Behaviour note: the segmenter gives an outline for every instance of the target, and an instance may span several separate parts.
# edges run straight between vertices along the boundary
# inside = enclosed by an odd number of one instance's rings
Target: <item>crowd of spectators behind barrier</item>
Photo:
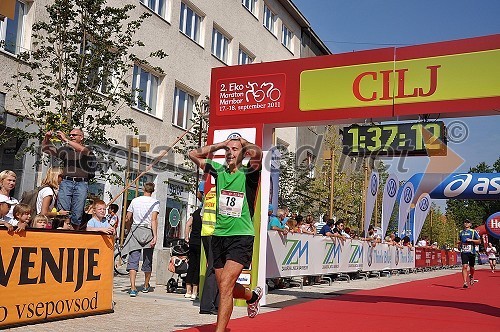
[[[329,237],[336,241],[344,243],[353,239],[368,241],[373,247],[380,243],[384,243],[402,248],[406,246],[413,250],[412,244],[408,236],[401,238],[392,233],[385,238],[378,234],[377,228],[372,225],[369,226],[367,235],[363,232],[359,233],[356,229],[348,227],[346,220],[342,219],[335,220],[324,215],[321,222],[315,222],[312,215],[308,214],[304,217],[299,214],[290,212],[286,207],[278,208],[274,215],[274,207],[270,204],[268,210],[268,230],[276,231],[281,233],[285,236],[289,233],[294,233],[307,234],[313,236]],[[290,283],[289,278],[275,278],[266,280],[270,289],[287,287]],[[307,276],[303,278],[303,284],[310,284],[320,282],[322,276]]]
[[[374,226],[370,224],[368,232],[365,236],[364,232],[359,233],[354,229],[347,226],[347,222],[343,219],[334,220],[325,215],[322,222],[315,223],[314,218],[311,214],[305,216],[295,213],[290,213],[287,208],[278,208],[276,214],[272,213],[274,209],[272,205],[269,205],[268,212],[268,230],[272,230],[280,232],[284,234],[293,233],[309,234],[315,236],[326,236],[340,240],[343,244],[346,240],[353,239],[369,241],[374,246],[378,243],[386,243],[390,245],[395,245],[399,247],[407,246],[412,248],[412,244],[408,235],[402,239],[393,233],[389,234],[384,240]]]
[[[61,168],[55,167],[49,168],[41,184],[36,201],[36,211],[33,211],[32,207],[26,204],[21,203],[15,198],[11,196],[11,192],[15,187],[17,178],[16,173],[10,170],[5,170],[0,173],[0,229],[5,228],[10,232],[19,232],[31,229],[82,230],[101,232],[107,234],[115,234],[119,225],[118,208],[118,204],[110,204],[106,211],[107,204],[98,198],[91,199],[87,199],[84,213],[81,217],[83,221],[77,229],[71,221],[71,211],[61,210],[56,210],[59,185],[62,180],[62,172]]]

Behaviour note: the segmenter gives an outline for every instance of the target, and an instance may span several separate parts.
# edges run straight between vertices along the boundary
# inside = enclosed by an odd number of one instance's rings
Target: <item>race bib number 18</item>
[[[219,214],[227,216],[237,217],[241,217],[243,207],[244,197],[244,193],[240,192],[226,190],[222,190],[220,194],[219,201]]]

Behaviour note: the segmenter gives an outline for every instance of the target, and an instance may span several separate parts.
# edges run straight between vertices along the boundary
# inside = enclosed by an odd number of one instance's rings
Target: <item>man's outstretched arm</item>
[[[51,131],[46,132],[46,133],[42,142],[42,150],[43,152],[53,156],[55,156],[57,155],[57,151],[55,146],[54,146],[50,140],[52,138],[53,134],[53,132]]]

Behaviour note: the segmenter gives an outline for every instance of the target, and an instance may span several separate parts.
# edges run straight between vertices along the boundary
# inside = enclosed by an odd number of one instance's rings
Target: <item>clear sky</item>
[[[342,53],[360,50],[421,44],[495,34],[500,34],[500,0],[421,0],[415,1],[393,0],[292,0],[308,20],[315,31],[333,53]],[[466,125],[462,132],[466,135],[456,144],[449,142],[448,146],[461,156],[464,162],[457,171],[465,171],[483,161],[491,166],[500,156],[500,108],[496,116],[444,119],[447,125],[462,122]],[[398,175],[404,181],[417,172],[423,172],[428,161],[426,157],[412,157],[403,164],[410,169],[410,173]],[[394,168],[390,172],[397,172]]]

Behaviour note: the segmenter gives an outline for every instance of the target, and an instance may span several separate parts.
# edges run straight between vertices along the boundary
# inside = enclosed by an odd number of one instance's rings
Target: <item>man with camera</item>
[[[63,160],[63,179],[59,187],[59,191],[57,201],[57,206],[58,210],[71,211],[71,223],[75,229],[79,229],[82,221],[82,217],[88,190],[88,182],[94,175],[96,160],[91,150],[87,146],[83,145],[84,135],[83,131],[78,128],[73,128],[67,137],[65,133],[61,131],[48,131],[45,135],[42,145],[42,151]],[[62,142],[62,146],[57,148],[51,141],[55,138]]]

